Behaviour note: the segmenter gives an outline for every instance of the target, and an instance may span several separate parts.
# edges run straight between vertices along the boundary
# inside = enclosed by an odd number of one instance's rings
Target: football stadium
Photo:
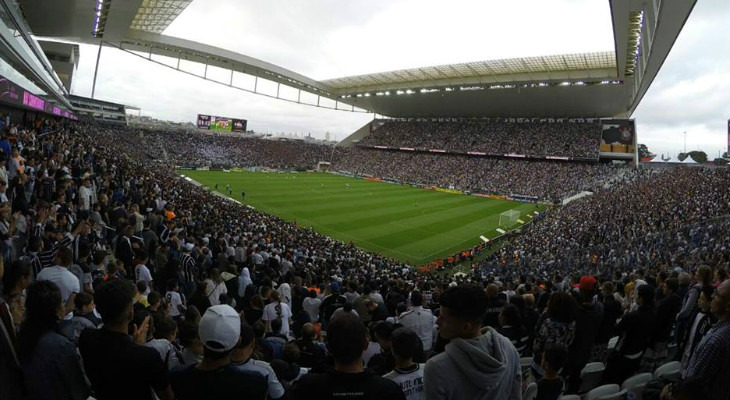
[[[661,125],[675,127],[708,117],[730,131],[719,112],[693,112],[718,100],[713,95],[686,104],[659,77],[676,53],[697,76],[705,59],[688,57],[678,40],[719,41],[705,29],[729,13],[719,2],[602,0],[604,13],[583,11],[600,1],[519,1],[519,6],[480,3],[378,2],[260,4],[223,0],[0,0],[0,293],[0,399],[475,399],[515,400],[730,399],[730,179],[728,150],[711,162],[706,152],[686,146],[676,158],[650,153],[646,144],[663,149],[682,146],[667,133],[656,141],[656,114],[637,112],[648,102],[661,105]],[[537,43],[541,37],[574,25],[569,42],[591,42],[602,23],[610,34],[610,50],[549,53],[521,44],[504,53],[480,50],[526,37]],[[448,36],[489,9],[495,12],[480,23],[502,27],[493,15],[518,10],[521,18],[493,38]],[[368,30],[363,38],[346,36],[379,17],[393,30]],[[409,22],[429,22],[428,12],[441,17],[427,32],[411,33]],[[707,84],[687,85],[684,75],[671,71],[683,92],[700,93]],[[405,39],[413,48],[397,48],[412,64],[386,59]],[[451,53],[463,42],[485,57]],[[203,19],[207,30],[180,33]],[[353,51],[367,55],[348,68]],[[263,24],[277,31],[250,35]],[[223,35],[240,45],[221,46]],[[368,40],[383,51],[370,54]],[[721,78],[710,85],[721,92]]]

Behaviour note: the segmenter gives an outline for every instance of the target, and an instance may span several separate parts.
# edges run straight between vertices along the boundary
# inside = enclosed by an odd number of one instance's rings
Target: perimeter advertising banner
[[[636,133],[634,120],[606,120],[602,122],[602,133],[601,138],[600,151],[606,153],[627,153],[634,154],[636,143]]]
[[[197,123],[197,127],[200,129],[205,129],[220,132],[245,132],[247,128],[247,120],[229,118],[225,117],[206,115],[198,114]]]

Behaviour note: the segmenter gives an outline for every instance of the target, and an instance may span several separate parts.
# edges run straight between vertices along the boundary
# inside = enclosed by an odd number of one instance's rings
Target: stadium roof
[[[593,53],[571,54],[504,59],[416,68],[324,80],[324,84],[336,91],[360,90],[364,91],[389,89],[416,84],[427,83],[434,85],[443,84],[447,85],[455,81],[462,83],[476,82],[481,83],[513,82],[523,80],[533,81],[559,79],[571,79],[579,75],[586,78],[614,78],[616,70],[616,58],[614,52],[597,52]]]
[[[155,33],[162,33],[193,0],[144,0],[129,28],[133,29]]]
[[[335,108],[353,110],[357,108],[392,117],[505,117],[509,116],[560,117],[630,117],[652,83],[694,7],[696,0],[676,1],[610,0],[615,49],[610,52],[556,55],[495,60],[415,68],[318,81],[264,61],[212,46],[159,34],[190,4],[192,0],[96,0],[97,9],[88,8],[89,0],[24,0],[26,20],[35,34],[87,43],[104,44],[143,54],[152,61],[152,55],[161,55],[220,67],[231,71],[230,83],[219,82],[233,87],[233,71],[248,74],[317,95],[317,107],[322,97],[334,100]],[[239,88],[261,94],[254,85],[254,90]]]

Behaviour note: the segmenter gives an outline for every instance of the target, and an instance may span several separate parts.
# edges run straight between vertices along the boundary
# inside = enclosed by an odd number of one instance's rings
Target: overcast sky
[[[195,0],[164,33],[246,54],[319,80],[344,76],[423,66],[514,57],[614,50],[609,0],[514,0],[506,1],[452,0],[445,4],[442,0],[310,0],[303,2],[276,0],[244,2],[237,0]],[[635,113],[639,138],[655,153],[675,154],[682,149],[686,130],[688,150],[703,149],[713,158],[728,145],[726,122],[730,114],[730,3],[725,0],[700,0],[658,76]],[[322,138],[327,131],[341,140],[371,119],[372,115],[326,110],[275,100],[229,88],[181,73],[112,48],[103,48],[95,97],[141,107],[143,115],[178,121],[194,121],[198,113],[248,118],[249,128],[261,132],[309,133]],[[75,94],[90,96],[97,48],[82,44],[80,62],[73,89]],[[228,73],[209,68],[209,76],[227,81]],[[202,65],[183,64],[183,69],[202,74]],[[236,85],[250,85],[253,80],[236,75]],[[261,85],[258,89],[273,90],[275,86]],[[158,57],[157,61],[171,63],[169,59]]]

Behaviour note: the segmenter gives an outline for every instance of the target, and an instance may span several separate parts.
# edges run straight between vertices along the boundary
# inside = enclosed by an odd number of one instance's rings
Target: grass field
[[[510,209],[518,210],[526,222],[530,219],[524,215],[535,210],[536,206],[532,204],[439,192],[321,173],[270,173],[203,171],[179,171],[185,175],[212,189],[218,184],[218,191],[227,195],[226,184],[231,186],[233,199],[241,200],[241,190],[246,192],[245,203],[263,211],[314,229],[323,234],[414,265],[420,265],[471,247],[479,243],[481,234],[491,239],[498,235],[499,214]]]

